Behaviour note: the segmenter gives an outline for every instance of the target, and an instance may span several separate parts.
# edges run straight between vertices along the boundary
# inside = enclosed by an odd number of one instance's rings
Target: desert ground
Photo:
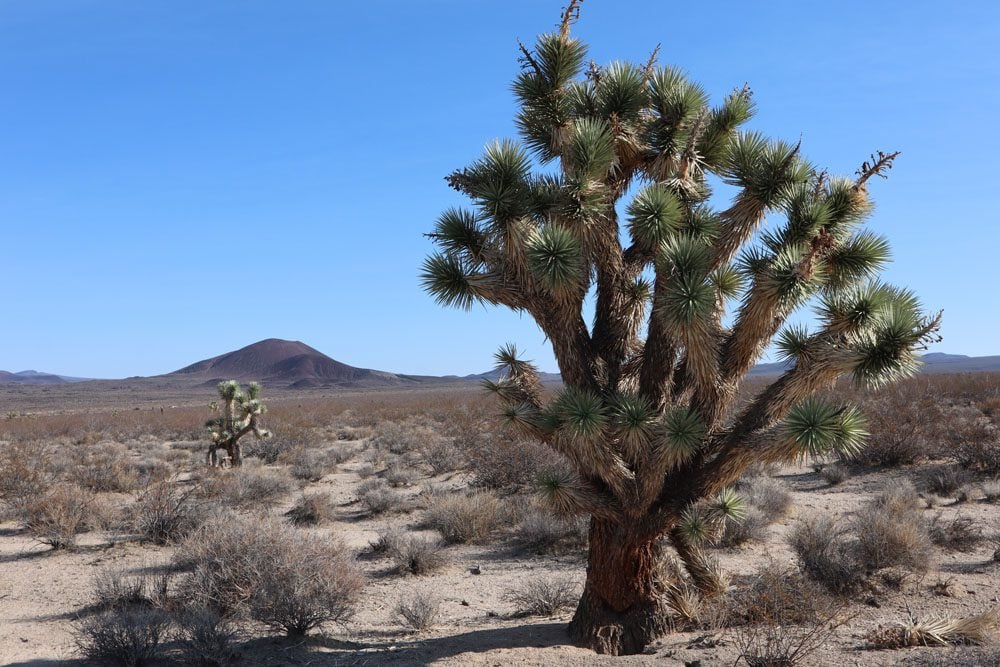
[[[726,526],[709,551],[731,576],[728,594],[678,609],[674,631],[637,656],[607,657],[570,645],[565,630],[586,569],[586,521],[552,516],[533,495],[534,472],[560,462],[540,445],[506,435],[492,417],[498,406],[471,387],[346,393],[264,391],[270,440],[246,439],[244,466],[222,470],[204,465],[212,390],[115,386],[25,387],[0,392],[0,491],[4,504],[0,535],[0,664],[16,665],[113,664],[94,650],[97,631],[136,617],[159,619],[161,633],[150,664],[344,665],[720,665],[753,664],[856,665],[1000,665],[1000,650],[991,647],[1000,603],[1000,506],[999,375],[921,376],[877,397],[839,388],[868,408],[872,446],[862,458],[754,470],[737,487],[748,503],[744,522]],[[226,529],[278,536],[268,545],[282,559],[281,545],[318,545],[350,585],[342,592],[346,612],[294,638],[239,607],[199,625],[185,616],[206,592],[197,564],[228,557],[216,547],[234,535]],[[865,573],[818,574],[805,563],[802,528],[826,517],[836,519],[837,541]],[[880,538],[877,564],[871,550],[856,552],[889,507],[903,507]],[[979,620],[973,631],[942,632],[942,646],[920,629],[935,621]],[[761,619],[753,609],[776,589],[791,602],[775,618]],[[778,644],[789,662],[752,662]]]

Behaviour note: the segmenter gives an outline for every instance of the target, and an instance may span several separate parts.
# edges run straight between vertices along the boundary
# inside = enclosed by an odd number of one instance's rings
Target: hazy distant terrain
[[[65,385],[79,383],[101,383],[97,387],[106,388],[110,382],[115,387],[128,386],[141,387],[143,391],[214,386],[217,382],[227,379],[263,382],[268,389],[289,389],[298,390],[321,389],[357,390],[387,388],[409,388],[496,379],[499,373],[494,370],[469,375],[421,376],[355,367],[332,358],[302,342],[277,339],[265,339],[240,349],[202,360],[170,373],[149,377],[133,377],[121,380],[91,380],[35,371],[8,372],[0,370],[0,385]],[[922,373],[948,373],[1000,371],[1000,356],[975,357],[942,353],[924,354]],[[762,363],[750,371],[752,376],[779,375],[789,366],[782,363]],[[559,373],[543,373],[539,375],[544,384],[561,382]]]

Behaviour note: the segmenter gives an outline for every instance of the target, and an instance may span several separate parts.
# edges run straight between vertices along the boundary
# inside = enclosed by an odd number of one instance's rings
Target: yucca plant
[[[940,316],[926,316],[913,293],[877,281],[890,256],[887,240],[860,227],[872,208],[867,188],[873,176],[884,177],[898,154],[877,153],[850,178],[832,176],[803,159],[799,146],[740,129],[755,113],[749,87],[738,88],[713,107],[706,92],[676,69],[658,66],[656,50],[646,63],[587,64],[586,46],[569,34],[580,4],[575,0],[565,9],[557,32],[540,36],[532,50],[521,45],[521,70],[514,83],[521,140],[496,140],[474,164],[449,175],[448,184],[471,199],[472,208],[445,210],[429,236],[440,249],[425,260],[421,281],[439,303],[469,310],[476,303],[503,306],[532,316],[552,345],[565,387],[547,402],[535,370],[510,344],[496,354],[502,379],[486,383],[505,405],[503,417],[511,426],[550,445],[573,463],[573,470],[545,473],[540,493],[558,512],[591,516],[587,581],[569,630],[576,641],[603,653],[636,653],[669,628],[667,591],[677,584],[657,575],[663,548],[674,548],[693,584],[706,596],[724,589],[722,574],[702,548],[719,533],[726,516],[738,520],[745,508],[731,488],[749,466],[857,450],[864,444],[865,422],[857,409],[814,397],[844,375],[863,386],[879,387],[916,371],[919,350],[937,334]],[[742,382],[773,340],[788,369],[742,408],[733,405]],[[795,311],[810,304],[816,307],[815,329],[786,323]],[[716,208],[713,188],[723,183],[736,193],[727,208]],[[764,228],[769,214],[781,223]]]
[[[242,462],[242,449],[239,440],[250,433],[262,440],[271,436],[271,432],[263,428],[260,423],[260,419],[267,409],[261,399],[262,386],[252,381],[244,388],[235,379],[218,383],[217,388],[222,405],[213,401],[212,412],[221,410],[221,415],[206,422],[211,441],[206,457],[206,463],[214,467],[220,464],[217,452],[219,448],[226,449],[231,466],[240,466]]]

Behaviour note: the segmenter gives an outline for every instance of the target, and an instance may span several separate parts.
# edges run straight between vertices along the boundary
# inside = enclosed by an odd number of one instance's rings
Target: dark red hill
[[[343,363],[329,357],[302,342],[277,339],[266,339],[232,352],[198,362],[168,375],[175,376],[187,376],[202,382],[210,382],[223,379],[253,380],[260,381],[268,385],[300,388],[333,386],[354,387],[396,386],[419,383],[422,379],[369,369],[358,368]]]

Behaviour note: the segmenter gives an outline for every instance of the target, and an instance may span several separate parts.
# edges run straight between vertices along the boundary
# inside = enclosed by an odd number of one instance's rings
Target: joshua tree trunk
[[[859,450],[867,433],[859,410],[814,396],[844,375],[875,389],[916,372],[918,350],[936,338],[940,317],[925,315],[915,295],[877,280],[890,255],[887,241],[860,228],[872,209],[867,182],[886,175],[898,154],[880,152],[862,164],[855,178],[834,177],[803,159],[798,146],[739,129],[755,112],[749,87],[738,88],[713,107],[706,93],[677,70],[657,65],[657,49],[645,64],[587,65],[586,46],[569,34],[582,0],[569,0],[557,33],[540,36],[533,50],[520,44],[522,69],[514,83],[522,141],[502,140],[489,145],[480,159],[446,178],[452,187],[472,199],[473,209],[448,209],[429,235],[439,248],[423,265],[423,285],[440,303],[466,309],[482,302],[531,315],[550,343],[565,387],[547,402],[536,369],[509,344],[496,355],[501,379],[484,383],[506,404],[502,415],[512,430],[546,443],[563,457],[564,469],[539,470],[539,491],[557,514],[592,517],[586,587],[569,630],[576,641],[601,653],[636,654],[671,626],[670,608],[681,618],[691,618],[688,602],[724,591],[726,580],[703,546],[721,535],[727,521],[741,521],[746,509],[733,486],[749,466]],[[773,341],[788,370],[740,409],[741,383]],[[729,207],[714,211],[709,201],[717,180],[739,189]],[[816,303],[815,330],[788,323],[789,316],[810,302]],[[685,571],[664,573],[660,558],[665,545],[677,554]],[[772,212],[784,219],[776,228],[761,227]]]
[[[603,654],[620,655],[640,653],[651,641],[669,631],[670,617],[664,601],[664,582],[660,572],[661,552],[658,540],[635,526],[623,526],[607,520],[592,518],[590,527],[587,577],[583,593],[569,628],[570,635],[575,642]]]

